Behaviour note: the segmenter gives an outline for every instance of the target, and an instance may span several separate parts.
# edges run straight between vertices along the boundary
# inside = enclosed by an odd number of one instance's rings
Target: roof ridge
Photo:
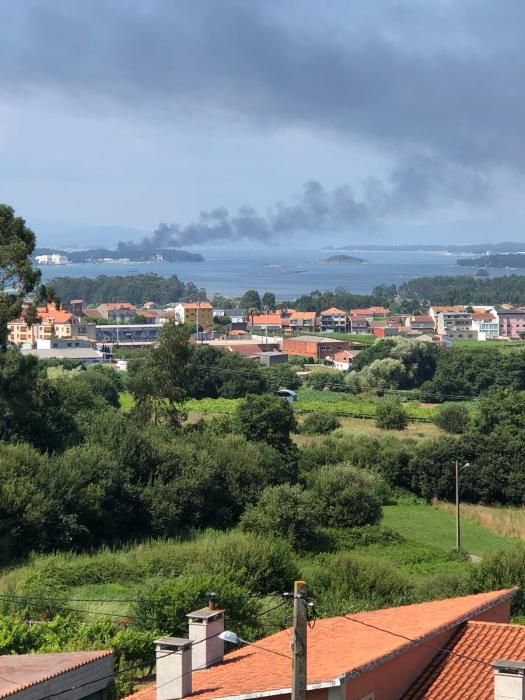
[[[43,677],[38,680],[32,681],[28,683],[16,683],[17,688],[9,689],[4,692],[0,691],[0,698],[8,697],[14,694],[48,681],[61,675],[75,670],[106,656],[114,654],[112,650],[95,650],[91,651],[54,652],[42,654],[27,654],[21,656],[31,656],[35,657],[42,656],[56,656],[60,654],[73,654],[77,655],[91,653],[93,657],[77,663],[66,669],[53,672],[49,675]],[[0,659],[3,656],[12,659],[12,655],[0,655]]]

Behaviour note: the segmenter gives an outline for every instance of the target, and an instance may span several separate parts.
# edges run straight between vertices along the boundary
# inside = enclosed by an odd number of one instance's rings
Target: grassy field
[[[467,504],[461,504],[461,515],[464,520],[475,523],[489,529],[491,531],[509,537],[519,538],[525,541],[525,508],[496,507]],[[436,505],[437,508],[449,514],[454,513],[454,504],[439,502]]]
[[[455,545],[455,520],[452,507],[448,510],[439,507],[416,504],[402,504],[384,507],[383,524],[395,530],[408,539],[415,542],[432,545],[444,550],[451,550]],[[517,538],[503,536],[490,530],[473,521],[462,518],[462,546],[467,552],[481,557],[488,552],[511,547],[518,542]]]
[[[189,541],[166,540],[150,541],[113,550],[104,549],[90,554],[58,554],[34,557],[25,565],[0,573],[0,594],[10,596],[24,590],[28,581],[45,580],[49,578],[53,589],[58,585],[66,605],[89,621],[108,615],[113,619],[129,616],[133,600],[139,596],[144,585],[158,577],[174,577],[186,573],[197,573],[212,570],[229,550],[234,558],[238,556],[227,539],[235,534],[208,532]],[[463,580],[474,565],[464,556],[454,554],[454,516],[439,507],[428,506],[415,498],[403,497],[399,504],[385,507],[382,527],[390,528],[402,536],[403,540],[354,546],[351,550],[364,557],[390,563],[401,573],[408,575],[423,597],[438,595],[441,577],[456,576]],[[466,552],[483,557],[489,552],[511,547],[518,540],[494,533],[474,522],[463,519],[463,541]],[[302,553],[296,560],[297,572],[307,580],[317,565],[316,554]],[[255,581],[262,573],[254,570],[251,574]],[[347,547],[342,539],[339,552]]]

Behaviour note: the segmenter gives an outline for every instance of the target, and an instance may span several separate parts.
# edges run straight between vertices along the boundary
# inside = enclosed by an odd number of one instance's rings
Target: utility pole
[[[199,337],[200,339],[199,332],[199,315],[200,301],[197,301],[196,318],[196,323],[197,341],[197,345],[199,342]]]
[[[455,462],[455,486],[456,508],[456,551],[460,552],[460,547],[461,543],[460,539],[460,514],[459,491],[459,464],[457,459]]]
[[[294,604],[292,646],[292,687],[291,700],[306,700],[307,690],[307,604],[306,600],[307,594],[307,587],[305,581],[295,581],[294,586]]]

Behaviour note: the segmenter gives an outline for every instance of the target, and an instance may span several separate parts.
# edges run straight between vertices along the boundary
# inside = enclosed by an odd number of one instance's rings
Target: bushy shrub
[[[479,565],[472,569],[471,584],[474,591],[479,592],[519,587],[512,601],[512,612],[521,615],[525,614],[525,545],[520,543],[509,550],[494,552],[486,556]]]
[[[450,433],[459,434],[466,432],[470,424],[470,416],[468,410],[464,405],[457,403],[444,406],[439,412],[435,418],[435,423],[437,426]]]
[[[386,400],[381,402],[377,405],[375,421],[378,428],[392,430],[404,430],[406,427],[408,422],[406,413],[403,407],[395,401]]]
[[[301,427],[301,432],[305,434],[315,435],[316,434],[328,434],[341,427],[341,423],[334,415],[326,413],[316,412],[306,416]]]
[[[406,604],[412,601],[414,594],[414,588],[408,576],[399,572],[392,564],[378,559],[374,559],[348,552],[340,552],[327,555],[319,555],[308,574],[309,586],[313,596],[319,601],[319,606],[327,614],[332,614]]]
[[[353,527],[376,523],[381,519],[383,497],[381,491],[383,484],[379,478],[372,474],[351,466],[340,465],[332,467],[325,467],[312,474],[310,481],[313,501],[319,524],[331,527]]]
[[[315,520],[310,496],[301,486],[284,484],[265,489],[256,505],[250,507],[241,518],[240,524],[242,529],[254,532],[260,535],[270,535],[283,538],[295,548],[302,549],[307,548],[313,536],[315,524]]]
[[[403,537],[396,531],[390,528],[378,525],[364,525],[366,526],[351,528],[331,528],[323,527],[318,529],[318,538],[322,541],[323,547],[323,551],[336,551],[347,550],[374,545],[388,545],[399,544],[405,541]]]
[[[141,592],[140,599],[133,607],[133,623],[138,629],[147,630],[155,629],[161,633],[182,637],[187,635],[187,614],[192,611],[206,607],[210,591],[217,592],[217,603],[227,611],[228,624],[242,636],[253,637],[257,628],[258,601],[250,595],[250,591],[232,582],[228,576],[214,575],[200,573],[186,575],[173,579],[154,581],[146,585]]]

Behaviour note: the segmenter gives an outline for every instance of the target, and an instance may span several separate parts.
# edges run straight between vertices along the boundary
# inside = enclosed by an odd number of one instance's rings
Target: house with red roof
[[[516,590],[511,589],[316,620],[307,630],[307,700],[442,700],[524,700],[525,656],[525,628],[510,624],[510,601]],[[130,700],[174,700],[191,697],[200,700],[252,700],[269,697],[289,700],[291,692],[291,630],[287,629],[253,644],[243,643],[225,656],[221,633],[224,629],[224,610],[206,608],[188,614],[188,638],[165,637],[156,641],[157,665],[156,680],[141,688]]]
[[[319,317],[319,323],[321,332],[349,332],[349,323],[348,314],[344,311],[335,307],[330,308],[320,312]]]
[[[14,700],[46,700],[50,698],[58,697],[62,700],[102,700],[106,697],[114,677],[113,664],[113,655],[111,651],[91,651],[87,652],[74,652],[39,654],[9,655],[0,656],[0,699],[7,698]]]

